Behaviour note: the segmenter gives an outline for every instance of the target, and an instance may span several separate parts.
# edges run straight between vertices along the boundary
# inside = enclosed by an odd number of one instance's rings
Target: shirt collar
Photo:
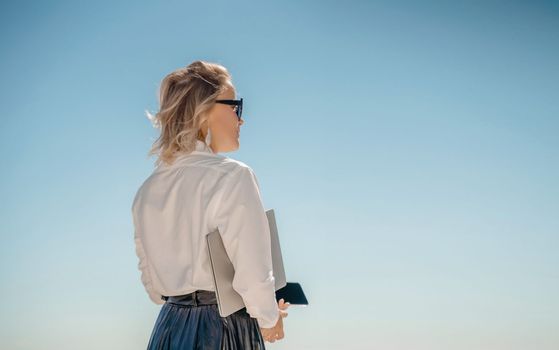
[[[192,153],[201,154],[205,154],[217,156],[222,158],[226,158],[225,156],[215,153],[206,143],[202,141],[197,139],[195,145],[195,147],[193,151],[189,153],[182,153],[178,154],[174,162],[171,166],[172,166],[180,162],[184,159],[187,159],[189,155],[194,154]],[[160,163],[160,165],[158,166],[156,171],[169,167],[164,163]]]
[[[206,143],[202,141],[197,139],[196,142],[194,151],[215,154],[215,153]]]

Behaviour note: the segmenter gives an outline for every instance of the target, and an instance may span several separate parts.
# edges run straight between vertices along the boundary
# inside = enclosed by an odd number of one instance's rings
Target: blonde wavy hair
[[[196,140],[205,141],[202,132],[202,125],[207,122],[207,113],[213,106],[217,97],[229,88],[234,89],[230,74],[226,68],[220,64],[197,60],[185,67],[181,67],[165,76],[160,85],[159,94],[159,111],[154,115],[146,111],[147,116],[152,123],[153,127],[161,129],[160,134],[148,152],[148,156],[159,155],[154,165],[158,166],[162,163],[171,165],[179,153],[189,153],[195,149]]]

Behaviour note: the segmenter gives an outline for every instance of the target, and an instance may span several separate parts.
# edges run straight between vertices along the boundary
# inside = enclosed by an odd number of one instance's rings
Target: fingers
[[[283,318],[287,317],[288,313],[285,311],[282,310],[286,310],[289,306],[291,304],[287,303],[284,303],[284,299],[280,299],[279,304],[279,312],[281,317]]]
[[[276,337],[277,333],[275,334],[268,334],[263,337],[265,341],[267,341],[273,343],[276,339]]]
[[[278,304],[281,310],[282,309],[287,309],[290,305],[290,303],[289,302],[285,302],[283,298],[279,300]]]
[[[284,333],[282,330],[281,332],[274,334],[276,335],[272,335],[265,337],[264,336],[264,340],[269,342],[272,343],[276,341],[284,338]]]
[[[274,329],[261,329],[261,333],[264,340],[271,343],[284,338],[284,333],[283,328],[278,328]]]

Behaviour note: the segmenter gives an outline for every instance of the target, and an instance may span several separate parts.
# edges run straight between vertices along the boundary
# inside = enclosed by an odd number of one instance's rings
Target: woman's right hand
[[[290,303],[285,303],[283,298],[278,301],[279,311],[280,316],[275,326],[271,328],[260,328],[262,336],[264,340],[272,343],[280,339],[284,338],[283,323],[283,318],[289,314],[285,311],[289,307]]]

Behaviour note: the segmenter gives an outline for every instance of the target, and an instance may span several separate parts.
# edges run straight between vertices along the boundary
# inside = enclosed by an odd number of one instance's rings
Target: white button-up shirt
[[[138,269],[141,273],[141,280],[151,300],[157,304],[163,304],[162,296],[184,295],[197,290],[215,291],[205,235],[218,228],[228,255],[234,265],[235,273],[232,286],[241,296],[251,317],[256,318],[260,328],[272,328],[280,318],[275,293],[275,284],[272,265],[270,232],[260,193],[259,184],[252,169],[244,163],[215,153],[203,142],[197,139],[195,151],[180,155],[172,165],[160,164],[142,184],[133,200],[132,211],[136,252],[139,259]]]

